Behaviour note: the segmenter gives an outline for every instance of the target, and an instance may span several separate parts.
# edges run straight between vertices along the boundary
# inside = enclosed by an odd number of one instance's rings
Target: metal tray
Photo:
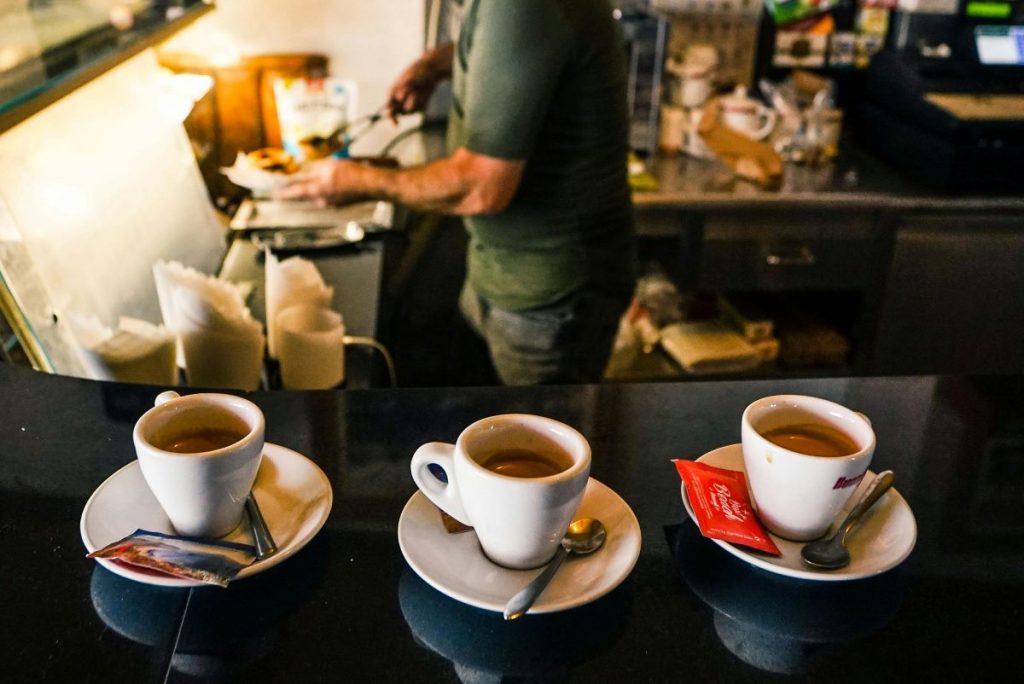
[[[248,198],[243,201],[230,223],[231,229],[243,231],[256,230],[298,230],[343,228],[351,222],[356,222],[368,231],[388,230],[394,227],[394,205],[389,202],[377,201],[362,202],[338,207],[320,205],[312,201],[257,199]]]

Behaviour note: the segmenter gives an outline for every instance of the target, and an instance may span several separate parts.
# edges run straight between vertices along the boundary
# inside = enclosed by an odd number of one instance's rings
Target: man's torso
[[[632,213],[625,166],[628,130],[625,59],[621,37],[606,0],[467,0],[453,67],[453,101],[449,131],[449,149],[463,147],[488,156],[527,161],[519,190],[507,209],[496,215],[467,217],[466,225],[471,237],[469,261],[470,282],[483,296],[510,310],[547,305],[587,286],[619,291],[631,290],[633,275]]]

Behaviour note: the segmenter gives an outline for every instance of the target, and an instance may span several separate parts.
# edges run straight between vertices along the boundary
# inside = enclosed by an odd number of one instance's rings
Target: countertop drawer
[[[703,289],[782,290],[799,289],[825,290],[836,289],[853,289],[865,286],[869,281],[875,237],[874,215],[861,213],[829,215],[825,212],[762,215],[738,212],[708,215],[705,221],[699,261],[698,284]]]

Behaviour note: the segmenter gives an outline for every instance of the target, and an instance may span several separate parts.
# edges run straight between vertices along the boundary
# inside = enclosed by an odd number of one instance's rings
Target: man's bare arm
[[[453,155],[419,167],[398,170],[375,167],[350,161],[335,161],[319,164],[305,176],[276,194],[279,198],[314,198],[336,203],[343,203],[367,199],[385,199],[419,210],[464,215],[497,213],[507,207],[519,186],[525,162],[518,160],[505,160],[474,153],[461,147]]]

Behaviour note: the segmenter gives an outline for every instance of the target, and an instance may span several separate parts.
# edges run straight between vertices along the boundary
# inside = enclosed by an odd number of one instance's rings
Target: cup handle
[[[173,391],[166,391],[159,394],[155,399],[154,405],[159,406],[167,402],[181,397],[177,392]]]
[[[762,140],[770,134],[774,128],[777,122],[777,113],[771,108],[764,107],[760,109],[764,119],[764,123],[760,129],[752,134],[755,140]]]
[[[449,443],[433,442],[422,445],[414,454],[410,466],[411,475],[417,486],[424,495],[437,506],[464,525],[472,526],[462,504],[455,478],[454,461],[453,457],[455,446]],[[430,471],[429,465],[439,465],[447,474],[447,483],[443,482]]]

